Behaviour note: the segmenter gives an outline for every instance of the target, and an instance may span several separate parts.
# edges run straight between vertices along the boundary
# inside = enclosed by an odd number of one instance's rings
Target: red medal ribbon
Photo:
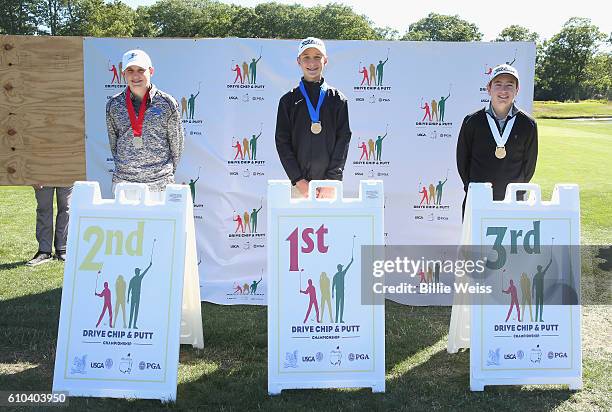
[[[144,115],[146,108],[146,104],[148,100],[149,96],[149,91],[148,89],[142,101],[139,112],[138,117],[136,115],[133,104],[131,98],[131,92],[128,86],[126,93],[126,104],[134,137],[140,137],[142,134],[143,123],[144,119]]]

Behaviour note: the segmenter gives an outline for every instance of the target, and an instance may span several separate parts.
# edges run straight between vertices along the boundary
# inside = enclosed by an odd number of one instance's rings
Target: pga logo
[[[566,352],[555,352],[551,351],[549,352],[548,353],[548,358],[552,360],[552,359],[567,358],[568,356]]]
[[[161,370],[161,367],[159,363],[153,362],[146,362],[143,361],[139,362],[139,369],[142,370],[147,370],[151,369],[156,370]]]
[[[368,360],[370,359],[368,355],[369,354],[350,353],[349,356],[349,361]]]

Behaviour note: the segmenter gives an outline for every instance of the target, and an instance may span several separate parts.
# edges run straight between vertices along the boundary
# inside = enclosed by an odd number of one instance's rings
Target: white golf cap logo
[[[152,63],[150,58],[147,53],[141,50],[131,50],[124,53],[122,60],[123,71],[124,70],[131,66],[137,66],[146,69],[152,67]]]
[[[320,39],[312,37],[307,38],[302,40],[300,43],[298,50],[298,57],[306,50],[309,48],[315,48],[321,52],[326,57],[326,48],[324,42]]]
[[[516,78],[518,84],[519,79],[519,75],[517,70],[513,67],[509,65],[505,64],[503,64],[495,67],[492,71],[490,75],[490,78],[489,83],[494,80],[497,76],[504,74],[508,74]]]

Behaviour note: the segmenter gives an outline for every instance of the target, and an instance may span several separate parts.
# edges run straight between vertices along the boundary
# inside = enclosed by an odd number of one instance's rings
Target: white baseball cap
[[[313,37],[309,37],[300,41],[298,51],[298,57],[306,50],[310,48],[314,48],[318,50],[325,56],[327,56],[325,44],[321,39]]]
[[[519,82],[519,75],[517,70],[513,67],[507,64],[501,64],[492,69],[489,79],[489,84],[498,76],[504,74],[508,74],[514,77],[517,81],[517,86]]]
[[[138,66],[145,69],[152,67],[152,63],[150,58],[148,54],[141,50],[136,49],[125,52],[122,58],[122,69],[125,70],[130,66]]]

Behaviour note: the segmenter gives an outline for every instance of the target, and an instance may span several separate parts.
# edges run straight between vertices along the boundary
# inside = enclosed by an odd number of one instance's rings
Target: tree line
[[[0,4],[0,34],[112,37],[182,37],[219,38],[228,37],[298,39],[313,35],[326,39],[357,40],[458,41],[483,41],[483,35],[476,25],[459,17],[433,13],[409,25],[404,35],[389,27],[378,27],[366,16],[355,13],[350,6],[334,3],[323,6],[305,7],[297,4],[287,5],[272,2],[246,7],[209,0],[159,0],[154,4],[133,9],[119,0],[3,0]],[[612,99],[612,33],[604,34],[588,18],[573,17],[564,24],[560,31],[549,39],[540,40],[539,35],[520,25],[510,25],[502,30],[494,41],[534,41],[537,47],[535,89],[535,99],[540,100],[553,100]]]

